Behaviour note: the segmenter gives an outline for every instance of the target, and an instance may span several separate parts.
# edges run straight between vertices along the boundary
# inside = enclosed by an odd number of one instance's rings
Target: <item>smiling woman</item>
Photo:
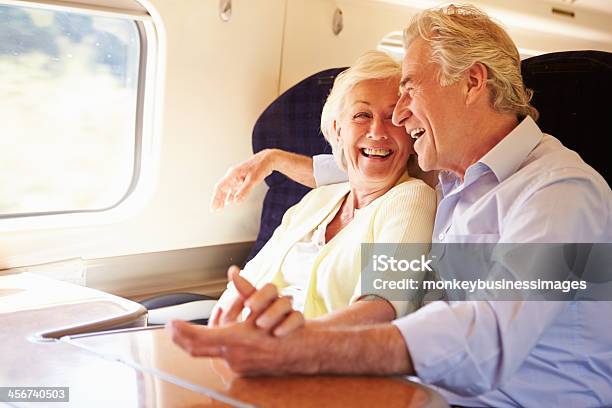
[[[390,320],[411,312],[420,306],[421,294],[417,289],[407,293],[404,301],[392,301],[363,292],[361,282],[362,265],[360,259],[361,243],[424,243],[421,249],[426,253],[431,237],[436,200],[434,191],[422,181],[408,176],[407,163],[413,144],[403,128],[394,126],[391,120],[396,101],[400,74],[400,65],[385,53],[372,50],[359,58],[352,67],[338,75],[323,109],[320,128],[332,146],[337,161],[348,170],[349,182],[315,189],[285,213],[281,224],[263,248],[244,268],[243,276],[259,287],[272,283],[285,295],[291,296],[294,308],[303,312],[307,318],[318,318],[315,324],[371,323]],[[241,299],[231,283],[212,314],[225,313],[220,321],[232,319],[236,303]],[[417,281],[424,277],[418,273],[413,276]],[[399,245],[397,251],[406,250]]]
[[[371,197],[380,191],[384,191],[405,173],[409,155],[413,153],[411,141],[403,128],[393,125],[391,118],[397,99],[398,78],[366,80],[356,84],[346,96],[342,112],[334,122],[335,136],[327,135],[328,139],[335,137],[336,151],[342,151],[344,156],[341,161],[347,171],[352,186],[366,192],[367,196]],[[357,209],[368,204],[367,202],[358,203]]]

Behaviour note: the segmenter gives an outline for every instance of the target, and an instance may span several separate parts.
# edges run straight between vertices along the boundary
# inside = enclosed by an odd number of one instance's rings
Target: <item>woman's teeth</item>
[[[391,154],[391,150],[376,148],[378,149],[362,148],[361,150],[363,154],[367,157],[371,156],[382,157],[386,157],[390,155]]]
[[[411,130],[410,135],[413,139],[417,139],[425,133],[425,129],[423,128],[416,128]]]

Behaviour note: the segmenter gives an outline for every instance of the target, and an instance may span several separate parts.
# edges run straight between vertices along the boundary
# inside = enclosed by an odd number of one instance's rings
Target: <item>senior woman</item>
[[[263,248],[245,267],[241,274],[258,288],[271,282],[282,294],[291,296],[294,310],[302,311],[307,320],[315,318],[324,323],[360,324],[388,321],[415,310],[420,305],[420,292],[407,293],[405,301],[389,300],[361,292],[361,243],[428,243],[431,239],[436,203],[435,192],[422,181],[407,174],[408,157],[413,154],[412,141],[403,127],[393,126],[392,115],[397,100],[401,69],[398,63],[382,52],[370,51],[359,58],[354,65],[337,76],[323,109],[321,120],[321,132],[331,145],[338,164],[347,171],[349,182],[312,189],[301,201],[286,212],[280,225]],[[240,296],[231,282],[213,312],[214,320],[230,308]]]

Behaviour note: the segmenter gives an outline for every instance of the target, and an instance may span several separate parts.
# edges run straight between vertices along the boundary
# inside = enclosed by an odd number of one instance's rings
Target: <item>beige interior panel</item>
[[[218,15],[219,2],[211,0],[149,0],[140,2],[113,0],[74,0],[78,2],[111,7],[140,8],[139,4],[148,6],[159,36],[161,62],[159,68],[166,73],[159,87],[163,108],[160,112],[161,134],[155,192],[139,212],[124,220],[102,225],[67,228],[39,229],[0,232],[0,269],[32,265],[77,258],[88,260],[191,248],[207,247],[252,241],[257,233],[264,187],[259,187],[245,203],[214,214],[207,211],[213,187],[229,166],[251,156],[251,131],[258,116],[279,93],[306,77],[322,69],[349,65],[364,51],[375,47],[386,34],[403,28],[417,9],[434,4],[426,0],[234,0],[230,22],[222,22]],[[550,14],[553,1],[519,2],[507,0],[489,0],[476,2],[506,26],[521,49],[548,52],[566,49],[600,49],[612,51],[612,26],[608,23],[611,15],[578,8],[574,19]],[[131,273],[121,268],[95,269],[89,282],[115,288]],[[332,17],[337,6],[343,11],[344,29],[337,37],[332,31]],[[224,271],[216,264],[215,271],[198,276],[202,279],[218,279]]]
[[[309,1],[289,0],[283,52],[283,69],[281,77],[281,90],[285,90],[306,77],[323,69],[350,65],[364,50],[375,49],[381,39],[392,31],[401,31],[409,23],[411,16],[423,8],[434,6],[438,3],[419,0],[313,0]],[[471,1],[486,11],[506,28],[519,48],[543,53],[567,50],[592,49],[612,51],[612,27],[609,23],[610,15],[592,10],[579,9],[573,18],[552,14],[551,9],[559,3],[543,2],[520,2],[504,0]],[[337,6],[343,11],[344,30],[338,35],[332,33],[332,17]],[[565,9],[572,9],[572,5],[565,5]]]
[[[154,12],[162,19],[156,22],[166,57],[160,68],[165,69],[165,82],[160,85],[163,92],[162,128],[158,180],[154,195],[138,214],[129,219],[112,224],[88,227],[0,232],[0,269],[49,262],[77,257],[87,259],[170,250],[253,240],[257,233],[264,187],[260,188],[243,204],[219,213],[209,213],[208,207],[213,187],[229,166],[251,156],[251,131],[257,117],[277,95],[284,10],[284,0],[234,0],[232,17],[229,22],[222,22],[218,15],[218,2],[194,0],[153,0]],[[119,279],[126,271],[108,271]]]
[[[324,69],[350,65],[364,51],[375,48],[380,40],[391,31],[400,30],[417,10],[408,6],[368,0],[340,0],[336,1],[320,0],[301,1],[297,0],[289,0],[283,52],[283,69],[281,77],[281,90],[283,91],[308,76]],[[343,12],[344,29],[337,37],[332,31],[332,18],[337,5]]]

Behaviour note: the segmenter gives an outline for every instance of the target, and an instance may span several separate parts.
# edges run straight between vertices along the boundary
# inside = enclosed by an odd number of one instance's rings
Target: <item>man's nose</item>
[[[411,112],[408,107],[409,101],[406,96],[402,96],[398,101],[394,109],[392,117],[392,121],[395,126],[403,126],[403,123],[411,116]]]

